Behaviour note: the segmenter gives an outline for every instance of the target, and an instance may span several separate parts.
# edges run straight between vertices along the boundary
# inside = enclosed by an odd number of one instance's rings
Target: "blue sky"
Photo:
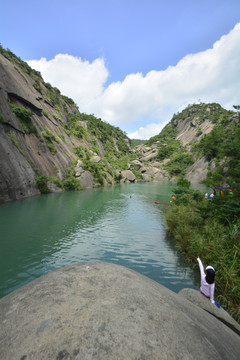
[[[190,103],[199,101],[210,102],[219,102],[223,107],[228,108],[235,104],[240,104],[240,26],[240,0],[170,0],[166,1],[158,0],[84,0],[43,0],[39,2],[32,0],[0,1],[0,42],[4,48],[8,48],[42,73],[44,80],[59,88],[63,94],[71,97],[78,105],[81,112],[92,113],[127,132],[131,137],[148,138],[159,133],[162,127],[171,119],[172,115]]]

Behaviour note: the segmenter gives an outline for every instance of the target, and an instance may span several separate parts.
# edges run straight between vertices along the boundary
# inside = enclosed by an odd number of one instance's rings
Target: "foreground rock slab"
[[[97,262],[91,263],[77,264],[62,268],[36,280],[6,296],[0,300],[0,341],[1,357],[5,360],[14,359],[65,359],[105,359],[168,359],[211,359],[238,360],[240,351],[240,337],[228,327],[199,307],[184,298],[142,275],[124,267],[113,264]]]
[[[198,291],[193,289],[185,288],[187,289],[182,289],[178,294],[188,300],[200,307],[206,311],[210,314],[218,319],[228,326],[233,330],[239,335],[240,335],[240,326],[225,310],[221,307],[219,308],[211,303],[211,302]]]

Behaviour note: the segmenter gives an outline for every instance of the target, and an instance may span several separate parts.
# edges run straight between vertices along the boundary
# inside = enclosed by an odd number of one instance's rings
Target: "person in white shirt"
[[[201,283],[200,292],[206,297],[210,299],[211,303],[215,304],[214,297],[215,284],[214,281],[215,275],[215,271],[213,267],[211,266],[207,266],[206,269],[206,273],[205,273],[203,265],[200,258],[198,256],[197,261],[198,261],[201,275]]]

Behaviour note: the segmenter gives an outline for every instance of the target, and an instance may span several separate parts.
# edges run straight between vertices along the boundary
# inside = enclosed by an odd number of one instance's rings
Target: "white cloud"
[[[147,126],[145,127],[140,127],[138,130],[128,134],[129,137],[133,139],[148,139],[153,136],[160,133],[163,128],[167,125],[168,121],[166,121],[162,123],[152,124],[147,124]]]
[[[104,88],[103,88],[108,76],[108,71],[105,66],[104,60],[100,58],[95,60],[91,63],[85,60],[65,54],[57,54],[54,59],[47,61],[46,57],[39,60],[31,60],[27,63],[36,70],[40,71],[45,81],[58,88],[62,94],[70,97],[77,103],[81,111],[82,107],[84,112],[93,100],[102,95]]]
[[[222,36],[220,40],[215,43],[211,49],[194,54],[190,54],[181,59],[178,64],[161,71],[151,71],[144,76],[140,73],[130,74],[121,82],[115,82],[104,88],[108,75],[103,59],[97,59],[91,63],[69,55],[58,55],[52,60],[42,59],[38,61],[29,61],[30,65],[41,72],[44,79],[60,89],[63,94],[72,97],[79,106],[81,111],[94,114],[128,132],[130,137],[148,138],[159,133],[161,129],[171,118],[174,113],[191,103],[200,101],[205,102],[216,102],[230,110],[234,104],[239,104],[240,84],[240,22],[226,35]]]

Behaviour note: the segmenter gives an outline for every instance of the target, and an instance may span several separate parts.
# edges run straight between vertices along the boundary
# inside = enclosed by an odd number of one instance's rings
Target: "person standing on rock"
[[[215,271],[213,267],[211,266],[207,266],[206,269],[206,273],[205,273],[203,265],[200,258],[198,256],[197,260],[199,265],[201,277],[201,285],[200,290],[201,294],[210,299],[211,303],[215,304],[214,297],[215,284],[214,281],[215,275]]]

